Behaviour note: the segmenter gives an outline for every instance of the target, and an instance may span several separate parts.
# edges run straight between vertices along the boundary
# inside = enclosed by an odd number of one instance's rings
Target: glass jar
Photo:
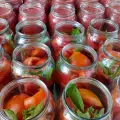
[[[113,119],[111,120],[119,120],[120,116],[120,77],[118,77],[117,79],[116,77],[116,82],[115,87],[112,92],[111,95],[112,93],[113,105],[112,111],[113,113]]]
[[[99,3],[93,3],[87,2],[89,3],[85,2],[87,3],[82,3],[80,7],[80,10],[78,14],[78,19],[81,24],[83,24],[86,29],[86,31],[88,27],[90,22],[93,18],[97,18],[101,19],[105,17],[104,16],[105,9],[103,5]]]
[[[56,69],[54,77],[55,75],[55,81],[60,88],[61,90],[65,87],[67,83],[73,79],[81,76],[92,77],[93,74],[94,76],[95,70],[97,59],[97,54],[91,47],[80,44],[72,44],[72,43],[67,45],[63,48],[58,61],[56,64]],[[82,53],[84,55],[90,60],[91,64],[89,65],[83,66],[85,67],[81,66],[74,65],[70,63],[69,64],[69,59],[65,57],[67,56],[70,56],[72,51],[79,51],[80,49],[80,53]],[[81,60],[82,62],[82,57]]]
[[[49,35],[48,35],[46,26],[43,22],[38,20],[36,21],[24,20],[26,21],[23,21],[19,22],[16,26],[16,34],[14,40],[16,46],[18,45],[22,45],[26,43],[36,42],[40,42],[45,44],[50,45],[50,40]]]
[[[107,39],[114,37],[117,37],[118,36],[118,32],[119,28],[118,24],[117,24],[111,20],[101,19],[93,19],[92,21],[91,19],[90,25],[89,25],[86,37],[86,43],[92,47],[97,51],[98,51],[100,47],[101,47],[106,40]]]
[[[100,50],[99,49],[98,55],[99,57],[97,66],[96,71],[95,75],[96,74],[95,78],[97,79],[108,87],[110,91],[113,89],[115,84],[114,79],[118,76],[120,75],[120,70],[119,72],[120,66],[120,41],[118,40],[112,39],[108,39]]]
[[[67,95],[67,90],[71,84],[77,84],[75,85],[79,84],[80,88],[83,88],[94,91],[96,94],[96,96],[97,94],[105,107],[106,111],[106,113],[104,114],[105,115],[97,119],[93,119],[96,120],[112,120],[111,117],[112,102],[112,98],[110,92],[108,90],[103,84],[96,80],[91,78],[77,78],[73,80],[68,83],[64,90],[57,106],[57,120],[92,120],[90,119],[86,119],[82,117],[77,116],[69,107],[67,103],[67,99],[66,101]]]
[[[59,22],[55,27],[55,32],[52,38],[51,37],[51,42],[52,52],[54,60],[57,60],[63,47],[68,44],[71,43],[84,43],[84,33],[85,31],[83,25],[75,21],[62,21],[64,22]],[[79,30],[79,35],[69,35],[71,34],[73,30]]]
[[[12,80],[12,75],[11,66],[11,62],[8,56],[6,55],[8,54],[5,54],[0,44],[0,91],[2,88],[3,87],[7,84]]]
[[[24,4],[20,6],[19,11],[19,21],[28,20],[39,20],[45,23],[47,22],[46,19],[47,19],[46,16],[44,8],[41,4],[37,3],[26,3],[28,4]]]
[[[52,5],[51,11],[48,17],[49,21],[49,33],[52,35],[54,33],[54,29],[56,24],[61,21],[69,20],[74,21],[76,20],[75,9],[73,6],[68,4],[69,5],[63,5],[59,4],[61,5],[57,4],[53,6]]]
[[[11,30],[12,28],[13,32],[15,30],[15,26],[17,21],[17,18],[15,12],[13,10],[12,6],[8,3],[0,3],[0,18],[6,19],[8,22]]]
[[[22,5],[23,1],[24,0],[8,0],[6,1],[12,5],[15,12],[17,15],[19,12],[19,7]]]
[[[2,46],[6,53],[10,55],[11,57],[12,55],[12,53],[14,49],[13,37],[13,33],[12,30],[9,29],[9,27],[8,22],[4,19],[0,18],[0,42]]]
[[[47,0],[25,0],[25,2],[26,4],[31,3],[36,3],[34,2],[39,3],[40,3],[44,8],[46,12],[46,14],[48,14],[50,6],[49,1]]]
[[[54,66],[55,68],[54,63],[53,58],[52,58],[50,49],[49,48],[49,47],[44,44],[36,42],[32,43],[30,43],[21,45],[15,48],[15,50],[13,52],[13,57],[12,64],[13,74],[15,78],[34,77],[32,78],[36,77],[39,78],[49,87],[53,84],[54,80],[53,82],[53,76]],[[25,63],[26,59],[28,64],[27,65],[25,64],[26,62]],[[42,64],[37,64],[35,63],[40,62]],[[37,60],[33,58],[36,58],[37,56]],[[37,50],[40,49],[39,51]],[[38,60],[39,57],[39,61]]]
[[[44,98],[44,103],[42,111],[39,112],[38,115],[37,115],[33,118],[30,119],[33,120],[53,120],[55,115],[55,103],[53,98],[51,94],[46,86],[41,80],[37,79],[29,78],[25,78],[27,79],[22,79],[15,81],[11,82],[3,88],[1,92],[0,103],[0,119],[3,120],[9,120],[8,116],[5,113],[3,109],[4,109],[5,105],[8,101],[8,99],[11,99],[13,97],[17,97],[21,95],[22,96],[24,96],[24,98],[22,98],[18,100],[17,99],[16,104],[18,108],[17,101],[18,103],[19,104],[20,102],[19,101],[21,100],[22,103],[22,100],[21,99],[23,99],[27,96],[28,97],[32,96],[40,90],[38,89],[42,89],[44,92],[46,96],[45,100]],[[32,89],[29,87],[33,87]],[[15,110],[16,110],[15,106],[14,109]],[[22,119],[17,119],[20,120]],[[30,92],[31,90],[31,94]]]
[[[59,4],[70,4],[74,6],[75,6],[75,0],[52,0],[52,5]]]

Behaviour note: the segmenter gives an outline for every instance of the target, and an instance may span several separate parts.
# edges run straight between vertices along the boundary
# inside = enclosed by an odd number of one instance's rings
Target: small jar
[[[84,43],[84,33],[85,31],[83,25],[75,21],[62,21],[64,22],[59,22],[55,27],[55,32],[52,38],[51,39],[51,44],[53,57],[55,61],[57,60],[63,47],[68,44],[71,43]],[[78,34],[76,35],[71,35],[74,30],[76,30],[79,32],[79,36]]]
[[[13,9],[17,15],[19,12],[19,7],[22,5],[23,1],[24,0],[7,0],[7,2],[11,4],[13,8]]]
[[[55,26],[58,22],[68,20],[75,21],[76,20],[75,9],[73,6],[68,4],[69,5],[65,5],[57,4],[53,6],[52,5],[51,11],[48,17],[49,21],[49,32],[52,36],[53,35]]]
[[[16,26],[16,34],[14,40],[16,46],[18,45],[22,45],[26,43],[36,42],[40,42],[48,45],[50,44],[50,40],[47,30],[46,26],[43,22],[38,20],[36,21],[24,20],[26,21],[23,21],[19,22]]]
[[[118,36],[118,32],[119,28],[118,24],[117,24],[111,20],[101,19],[93,19],[92,21],[91,19],[90,25],[89,25],[86,37],[86,43],[92,47],[93,47],[97,52],[102,45],[103,45],[107,38],[108,39],[113,37],[117,37]]]
[[[85,2],[87,3],[82,3],[80,7],[80,10],[78,14],[78,19],[81,24],[83,24],[86,29],[86,31],[88,27],[90,22],[93,18],[97,18],[101,19],[105,17],[104,16],[105,9],[103,5],[99,3],[93,3],[87,2],[89,3]]]
[[[15,78],[21,78],[30,77],[34,78],[35,77],[39,78],[49,87],[53,84],[54,80],[53,82],[53,74],[54,68],[55,68],[53,59],[51,55],[51,51],[50,51],[49,47],[44,44],[35,42],[34,43],[30,43],[21,45],[15,48],[15,50],[13,52],[13,57],[12,64],[13,74]],[[35,63],[40,62],[42,64],[37,64]],[[27,61],[27,65],[25,64]],[[40,51],[37,50],[40,49]],[[38,60],[39,57],[39,61]]]
[[[96,120],[112,120],[111,116],[112,102],[112,98],[110,92],[108,90],[103,84],[96,80],[91,78],[77,78],[73,80],[68,83],[65,88],[62,94],[62,97],[61,97],[57,106],[57,120],[90,120],[92,119],[87,119],[86,117],[86,119],[82,117],[80,117],[73,112],[68,105],[67,101],[66,97],[67,99],[67,91],[71,84],[75,84],[77,86],[78,83],[78,86],[82,86],[80,88],[91,90],[95,92],[99,97],[101,101],[105,107],[106,111],[105,109],[105,114],[99,118],[93,119]],[[90,101],[89,98],[88,101]]]
[[[113,115],[113,119],[111,120],[119,120],[120,116],[120,100],[119,102],[120,98],[120,77],[118,77],[117,79],[116,77],[116,82],[115,87],[111,93],[112,94],[113,104],[112,111]]]
[[[26,79],[22,79],[15,81],[11,82],[3,88],[1,92],[0,103],[0,119],[3,120],[7,120],[11,119],[9,118],[8,117],[5,113],[3,109],[4,109],[5,105],[8,101],[8,99],[14,98],[14,100],[19,96],[21,95],[22,98],[16,101],[15,100],[16,104],[14,104],[18,107],[20,103],[24,99],[33,96],[34,94],[38,94],[36,93],[41,89],[43,90],[46,96],[43,102],[44,102],[43,109],[37,114],[39,115],[34,116],[34,118],[29,119],[32,120],[53,120],[55,115],[55,103],[51,93],[49,91],[45,84],[40,80],[39,79],[27,78]],[[14,105],[14,111],[16,110],[20,111],[22,108],[22,107],[21,105],[21,109],[16,109],[16,108]],[[42,95],[41,99],[43,97]],[[12,102],[11,105],[13,104]],[[16,116],[19,118],[17,115]],[[20,120],[22,119],[17,119]],[[32,86],[32,90],[31,88]],[[33,100],[32,102],[34,102]]]
[[[12,55],[12,53],[14,49],[13,37],[13,33],[11,29],[9,29],[9,27],[8,22],[4,19],[0,18],[0,42],[2,46],[6,53],[10,55],[11,57]]]
[[[6,19],[8,21],[10,28],[10,29],[14,31],[15,30],[15,26],[17,21],[17,18],[15,12],[13,10],[12,6],[8,3],[0,3],[0,18]]]
[[[56,4],[70,4],[74,6],[75,6],[75,0],[52,0],[52,6]]]
[[[46,16],[44,8],[41,4],[37,3],[27,3],[29,4],[24,4],[20,6],[19,11],[19,21],[28,20],[39,20],[45,23],[48,22],[46,20]]]
[[[120,66],[120,40],[110,39],[108,39],[100,50],[99,49],[98,55],[99,57],[96,69],[96,73],[94,74],[96,74],[95,78],[99,80],[101,82],[107,86],[107,89],[108,87],[110,91],[113,89],[115,84],[114,79],[120,75],[120,70],[119,72]]]
[[[65,87],[67,83],[73,79],[81,76],[92,77],[93,74],[94,76],[95,70],[97,59],[97,54],[91,47],[80,44],[71,44],[73,43],[66,45],[62,50],[62,51],[60,55],[59,59],[56,64],[55,79],[55,81],[60,88],[61,90]],[[70,63],[68,58],[65,57],[67,56],[71,56],[71,53],[74,51],[80,51],[80,53],[84,55],[88,58],[91,63],[90,65],[82,66],[81,67]],[[83,60],[81,57],[81,61]]]
[[[12,80],[12,76],[11,63],[10,59],[7,54],[5,54],[0,44],[0,90],[7,84]]]
[[[25,4],[32,3],[36,3],[34,2],[39,3],[44,7],[44,8],[46,12],[46,14],[48,14],[50,5],[49,6],[49,1],[47,0],[25,0],[24,4],[25,2]]]

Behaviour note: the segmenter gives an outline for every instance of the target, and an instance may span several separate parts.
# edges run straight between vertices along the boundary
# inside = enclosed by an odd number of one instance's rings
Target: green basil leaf
[[[84,118],[88,118],[89,120],[90,116],[89,112],[83,113],[79,110],[77,110],[77,115]]]
[[[115,77],[119,75],[120,75],[120,65],[119,65],[116,70],[115,73]]]
[[[103,108],[100,110],[96,110],[94,114],[94,118],[99,118],[103,116],[104,114],[105,109]]]
[[[79,110],[84,111],[84,104],[82,99],[80,93],[77,88],[76,85],[72,84],[70,84],[68,89],[67,90],[67,96],[70,97],[70,98],[75,106],[79,109]]]
[[[94,110],[95,109],[91,106],[92,107],[87,108],[87,112],[91,114],[93,114]]]
[[[71,35],[80,35],[80,29],[79,28],[76,28],[72,29]]]
[[[17,116],[15,114],[12,110],[4,109],[5,114],[7,115],[9,119],[14,120],[18,120]]]

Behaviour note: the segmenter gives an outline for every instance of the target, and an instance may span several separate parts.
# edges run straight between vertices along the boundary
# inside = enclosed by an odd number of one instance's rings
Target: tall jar
[[[0,18],[6,19],[8,22],[11,30],[12,28],[13,32],[15,30],[15,26],[17,21],[17,18],[15,12],[13,10],[12,6],[8,3],[0,3]]]
[[[0,90],[7,84],[12,80],[12,76],[11,63],[10,59],[7,54],[5,54],[3,49],[2,48],[0,44]]]
[[[102,116],[98,118],[94,118],[94,120],[112,120],[111,117],[112,102],[112,98],[110,92],[108,90],[103,84],[96,80],[91,78],[83,78],[85,77],[81,78],[82,77],[78,78],[77,78],[69,82],[66,86],[64,90],[57,106],[57,120],[92,120],[88,118],[81,117],[75,114],[76,113],[72,111],[68,105],[69,104],[67,100],[67,91],[71,84],[73,84],[77,86],[77,85],[80,86],[78,89],[85,89],[90,90],[95,92],[98,97],[99,95],[99,97],[101,101],[105,107],[106,111],[105,109],[105,114]],[[87,102],[90,102],[90,99],[88,99]],[[87,97],[87,94],[86,95]]]
[[[99,49],[98,55],[99,57],[97,66],[96,70],[96,74],[95,78],[97,79],[108,87],[110,91],[114,88],[115,83],[114,79],[120,75],[120,41],[118,40],[112,39],[108,39],[100,50]]]
[[[52,38],[51,37],[51,41],[52,53],[55,61],[57,60],[63,47],[68,44],[71,43],[84,43],[84,33],[85,31],[83,25],[75,21],[62,21],[64,22],[59,22],[55,27],[55,32]],[[77,30],[78,33],[76,34],[74,34],[74,30],[75,31]]]
[[[50,7],[49,1],[47,0],[25,0],[24,4],[25,2],[26,4],[31,3],[36,3],[34,2],[39,3],[44,7],[44,8],[46,12],[46,14],[48,14]]]
[[[43,22],[38,20],[36,21],[24,20],[26,21],[23,21],[19,22],[16,26],[16,34],[14,40],[16,46],[18,45],[22,45],[26,43],[36,42],[40,42],[45,44],[50,45],[50,40],[47,30],[46,26]]]
[[[53,58],[52,58],[50,49],[49,48],[49,47],[44,44],[36,42],[33,43],[30,43],[21,45],[15,48],[15,50],[13,52],[13,57],[12,64],[13,74],[15,78],[21,78],[30,77],[34,78],[35,77],[39,78],[50,88],[54,81],[53,80],[53,78],[54,64]]]
[[[45,11],[43,6],[39,3],[27,3],[29,4],[24,4],[20,6],[19,11],[19,21],[28,20],[39,20],[45,23],[47,22],[46,17]]]
[[[108,39],[113,37],[117,37],[118,36],[118,32],[119,28],[118,24],[117,24],[111,20],[101,19],[93,19],[92,21],[91,19],[90,25],[89,25],[86,37],[86,43],[92,47],[93,47],[97,52],[102,45],[103,45],[107,38]]]
[[[11,29],[9,27],[8,22],[4,19],[0,18],[0,42],[2,46],[5,51],[5,52],[11,56],[12,56],[12,53],[14,49],[13,37],[13,33]]]
[[[112,94],[113,104],[112,112],[113,114],[113,119],[111,120],[119,120],[120,116],[120,101],[119,103],[120,95],[120,77],[119,77],[117,78],[116,79],[116,83],[114,88],[111,93]]]
[[[76,20],[75,9],[72,5],[66,4],[67,5],[57,4],[53,6],[52,5],[51,11],[48,17],[49,21],[49,33],[51,33],[51,36],[54,32],[54,29],[56,24],[61,21],[69,20],[74,21]]]
[[[59,4],[70,4],[74,6],[75,6],[75,0],[52,0],[52,5]]]
[[[7,0],[7,2],[11,4],[13,8],[13,9],[17,15],[19,12],[19,7],[22,5],[23,1],[24,0]]]
[[[103,5],[99,3],[95,3],[87,2],[86,3],[82,3],[80,7],[80,10],[78,14],[78,19],[81,24],[83,24],[86,29],[86,31],[88,27],[90,22],[93,18],[97,18],[101,19],[105,17],[104,16],[105,9]]]
[[[58,61],[56,64],[55,79],[55,81],[60,88],[61,90],[65,87],[67,83],[73,79],[81,76],[92,77],[94,75],[95,71],[96,64],[97,60],[97,54],[91,47],[83,45],[84,44],[76,44],[72,43],[67,45],[63,48]],[[91,63],[83,66],[81,65],[78,66],[75,64],[76,60],[77,59],[78,59],[80,64],[82,64],[82,62],[86,62],[88,61]],[[78,58],[76,54],[73,55],[73,53],[73,52],[77,52],[77,55],[79,51],[82,54],[81,57]],[[72,61],[71,59],[73,59],[73,64],[69,61],[71,60]],[[83,58],[87,58],[87,60],[85,59]],[[76,59],[74,59],[73,58],[74,55],[74,58]]]
[[[16,112],[16,116],[18,119],[19,120],[23,119],[22,114],[20,117],[21,112],[27,110],[23,108],[25,104],[23,102],[28,99],[30,99],[31,95],[33,97],[35,94],[37,97],[38,92],[44,103],[43,108],[39,111],[41,112],[36,111],[39,113],[35,115],[37,116],[31,117],[30,115],[31,119],[29,120],[54,120],[55,112],[55,103],[53,98],[51,94],[46,86],[41,80],[37,79],[29,78],[25,78],[27,79],[22,79],[15,81],[11,82],[3,88],[1,92],[0,103],[0,119],[3,120],[8,120],[11,118],[8,118],[7,113],[6,115],[3,109],[5,109],[7,102],[11,101],[15,101],[10,103],[7,107],[14,112]],[[42,93],[43,91],[45,95],[45,97],[44,100],[42,94]],[[32,110],[35,106],[32,106],[31,109]],[[40,93],[39,93],[40,89],[42,92]],[[12,108],[9,107],[12,106]],[[30,111],[33,112],[35,111]],[[11,116],[12,117],[13,113]],[[29,115],[31,114],[26,114]],[[33,100],[32,102],[34,102]],[[21,103],[21,107],[20,105]],[[17,109],[16,107],[17,105]]]

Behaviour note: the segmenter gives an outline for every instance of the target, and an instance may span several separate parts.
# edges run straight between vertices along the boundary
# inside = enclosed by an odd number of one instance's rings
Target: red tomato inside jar
[[[61,5],[57,4],[53,6],[52,5],[51,11],[48,18],[49,20],[49,31],[51,35],[54,33],[54,29],[56,24],[61,21],[69,20],[74,21],[76,20],[75,9],[72,5]]]
[[[53,120],[55,115],[55,103],[51,93],[49,91],[43,82],[38,79],[28,78],[26,79],[21,79],[17,81],[12,82],[7,85],[2,89],[0,101],[0,108],[1,110],[0,115],[0,119],[4,119],[9,120],[9,119],[16,120],[23,120],[28,119],[30,118],[32,120],[38,119],[43,120],[47,120],[49,117],[49,120]]]
[[[36,42],[32,43],[29,43],[16,47],[14,51],[13,52],[13,57],[12,64],[13,74],[15,78],[24,78],[28,77],[35,78],[39,78],[49,87],[51,87],[54,82],[53,79],[53,74],[54,68],[55,68],[53,59],[51,55],[51,51],[50,51],[49,47],[44,44]]]
[[[80,7],[80,10],[78,14],[78,18],[80,23],[83,24],[86,29],[86,31],[88,27],[90,22],[93,18],[104,18],[104,15],[105,9],[103,5],[99,3],[93,3],[87,2],[89,3],[85,2],[87,3],[82,3]]]
[[[117,24],[111,20],[101,19],[93,19],[92,21],[91,19],[90,25],[89,25],[86,37],[86,43],[97,51],[99,50],[99,49],[104,43],[107,39],[117,37],[118,35],[118,31],[119,29],[118,24]]]
[[[64,22],[59,22],[55,27],[55,32],[51,40],[52,53],[55,61],[57,60],[63,47],[68,44],[71,43],[84,43],[84,30],[85,32],[83,25],[75,21],[62,21]]]
[[[13,10],[12,6],[8,3],[1,3],[0,1],[0,18],[6,19],[8,22],[11,30],[12,28],[13,32],[15,30],[15,26],[17,21],[17,18],[15,12]]]
[[[59,100],[57,107],[57,120],[93,120],[91,119],[98,120],[112,120],[111,112],[112,108],[112,98],[110,93],[106,87],[103,84],[96,80],[91,78],[78,78],[69,82],[66,86],[62,94],[62,96]]]
[[[28,20],[39,20],[45,23],[47,22],[46,18],[47,20],[44,8],[41,4],[37,3],[27,3],[29,4],[24,4],[20,6],[20,8],[19,12],[20,10],[19,15],[19,21]]]
[[[70,80],[71,82],[71,80],[80,76],[92,77],[92,76],[95,72],[95,68],[97,60],[97,55],[96,53],[91,47],[80,44],[71,44],[73,43],[66,45],[62,50],[61,54],[58,61],[57,61],[55,74],[55,78],[56,82],[61,89],[63,89]]]

